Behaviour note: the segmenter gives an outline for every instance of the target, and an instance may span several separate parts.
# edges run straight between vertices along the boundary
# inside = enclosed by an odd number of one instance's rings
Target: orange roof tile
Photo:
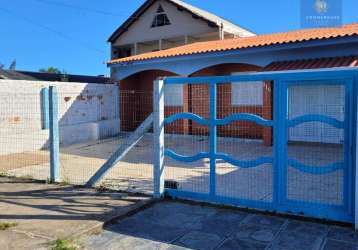
[[[263,68],[262,71],[282,71],[293,70],[316,69],[322,68],[345,67],[358,67],[358,56],[347,56],[345,57],[338,57],[322,58],[302,60],[286,61],[273,62]]]
[[[354,23],[338,27],[310,29],[305,29],[287,32],[269,34],[256,36],[214,41],[202,42],[195,43],[174,48],[154,52],[146,53],[138,55],[109,61],[108,64],[125,63],[135,61],[140,61],[159,58],[163,58],[212,52],[216,52],[234,50],[249,48],[283,44],[308,41],[313,40],[318,40],[342,37],[354,36],[358,36],[358,23]]]

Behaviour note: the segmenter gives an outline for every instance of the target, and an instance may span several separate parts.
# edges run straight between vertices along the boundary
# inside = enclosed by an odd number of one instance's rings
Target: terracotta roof
[[[134,56],[109,61],[108,64],[125,63],[135,61],[140,61],[159,58],[163,58],[212,52],[235,50],[247,48],[260,47],[272,45],[277,45],[315,40],[319,40],[342,37],[358,36],[358,22],[340,27],[325,28],[309,29],[305,29],[287,32],[267,34],[250,37],[245,37],[232,39],[212,41],[195,43],[174,48],[154,52],[146,53]]]
[[[261,70],[263,71],[280,71],[293,70],[316,69],[323,68],[346,67],[358,67],[358,56],[349,56],[345,57],[340,57],[322,58],[302,60],[288,61],[273,62],[268,65]]]

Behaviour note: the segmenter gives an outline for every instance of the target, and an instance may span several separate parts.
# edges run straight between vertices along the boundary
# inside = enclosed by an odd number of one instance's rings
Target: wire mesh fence
[[[153,192],[153,139],[152,128],[143,135],[143,136],[135,146],[107,172],[103,179],[96,185],[98,186],[118,190],[141,193],[150,194]],[[120,132],[119,136],[110,141],[103,150],[110,155],[122,144],[126,141],[152,112],[153,107],[152,100],[152,91],[128,90],[120,90],[119,102],[120,112]]]
[[[216,160],[216,195],[224,197],[269,201],[273,199],[273,169],[272,164],[264,164],[255,168],[242,168],[233,165],[223,160]],[[225,154],[234,159],[245,161],[251,161],[263,156],[272,156],[272,129],[247,121],[236,121],[228,124],[217,126],[217,135],[216,152]],[[239,113],[248,113],[272,120],[271,83],[253,82],[246,84],[217,84],[216,104],[217,119],[223,119],[231,115]],[[210,152],[210,135],[209,126],[196,123],[192,120],[181,119],[165,126],[165,147],[182,156],[193,156],[203,152]],[[189,163],[176,161],[166,156],[165,167],[165,179],[171,181],[177,190],[208,194],[210,185],[210,162],[208,158]],[[184,94],[183,98],[184,104],[180,107],[174,107],[179,111],[192,113],[206,119],[210,119],[210,95],[209,84],[182,85]],[[263,92],[265,87],[267,91]]]
[[[335,205],[343,205],[344,170],[340,169],[324,174],[316,174],[325,166],[345,161],[344,138],[344,128],[337,128],[329,124],[318,122],[307,122],[288,129],[288,157],[308,166],[314,166],[316,173],[300,171],[292,166],[289,165],[287,169],[287,193],[288,199],[303,202],[308,202],[321,203]],[[288,88],[288,118],[291,120],[304,115],[311,114],[320,115],[335,119],[341,122],[345,122],[345,90],[344,85],[326,85],[321,83],[316,85],[292,86]]]
[[[216,169],[217,182],[216,189],[217,194],[225,197],[272,202],[273,198],[273,166],[270,162],[253,167],[247,168],[235,166],[227,162],[221,160],[217,162]],[[273,157],[273,149],[272,128],[248,121],[235,121],[224,125],[218,126],[218,134],[217,151],[226,154],[234,159],[244,161],[254,161],[261,157]],[[272,95],[270,82],[249,82],[245,83],[230,83],[218,85],[217,100],[217,113],[218,119],[223,119],[231,115],[241,113],[254,115],[267,120],[272,120]]]
[[[118,87],[113,85],[92,85],[78,88],[66,87],[58,87],[59,133],[60,150],[59,155],[60,181],[66,184],[85,185],[94,174],[99,171],[116,150],[127,143],[128,138],[152,110],[152,93],[143,92],[137,93],[123,91],[119,96]],[[50,180],[49,127],[43,127],[49,112],[39,88],[31,93],[23,92],[1,93],[0,128],[0,173],[4,176],[10,176],[40,180]],[[96,185],[97,187],[125,191],[145,193],[151,193],[153,188],[152,149],[152,132],[148,133],[119,161],[114,165]]]
[[[343,166],[347,163],[345,143],[346,103],[346,93],[344,85],[338,80],[336,84],[320,82],[300,82],[287,86],[287,100],[273,100],[273,81],[252,81],[250,82],[237,82],[216,84],[216,97],[211,96],[209,84],[182,85],[183,103],[178,106],[166,106],[166,111],[170,109],[174,112],[166,112],[166,116],[184,112],[192,113],[209,121],[213,114],[210,110],[210,101],[216,101],[216,118],[222,121],[229,117],[240,114],[241,118],[234,118],[229,122],[217,125],[215,150],[217,158],[215,166],[215,179],[211,179],[210,158],[205,158],[194,162],[176,161],[169,157],[165,158],[165,178],[168,182],[167,188],[194,193],[219,197],[233,198],[239,200],[248,200],[254,202],[265,202],[264,206],[279,200],[285,204],[292,201],[319,208],[325,205],[333,205],[344,206],[347,181],[347,174]],[[165,126],[165,147],[181,157],[195,156],[202,152],[213,155],[211,142],[209,125],[198,124],[192,120],[180,119]],[[278,138],[283,144],[281,148],[284,155],[279,154],[274,147],[279,142],[274,140],[274,129],[277,129],[274,121],[274,109],[280,103],[284,105],[279,117],[275,118],[286,127],[279,133],[285,135]],[[212,180],[215,184],[214,196],[210,188]],[[280,159],[280,166],[274,166],[275,159]],[[221,159],[223,155],[227,160]]]
[[[20,92],[11,91],[0,93],[0,100],[1,104],[0,113],[0,172],[2,176],[10,176],[29,179],[46,180],[50,177],[49,164],[50,157],[48,147],[49,131],[43,128],[43,122],[42,102],[40,93],[30,92]]]

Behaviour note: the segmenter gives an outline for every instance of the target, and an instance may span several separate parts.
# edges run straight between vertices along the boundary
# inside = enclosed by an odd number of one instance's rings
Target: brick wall
[[[170,72],[153,70],[138,73],[122,81],[120,85],[121,99],[121,129],[125,131],[133,131],[152,111],[152,91],[153,81],[161,76],[171,76],[176,75]],[[272,119],[272,94],[270,82],[265,82],[263,88],[263,106],[233,106],[231,99],[231,84],[227,84],[219,85],[217,91],[217,108],[218,118],[222,118],[233,113],[253,113],[268,119]],[[166,117],[179,112],[191,112],[209,119],[209,85],[183,85],[183,106],[177,106],[165,107],[165,115]],[[265,145],[271,145],[272,139],[272,133],[270,128],[265,128],[254,123],[250,122],[235,122],[228,125],[218,127],[218,136],[233,136],[254,139],[263,139]],[[229,75],[235,72],[243,72],[258,71],[262,68],[253,65],[239,64],[224,64],[203,69],[191,75],[192,76]],[[166,133],[179,133],[203,135],[208,135],[208,128],[187,120],[181,120],[166,126]]]

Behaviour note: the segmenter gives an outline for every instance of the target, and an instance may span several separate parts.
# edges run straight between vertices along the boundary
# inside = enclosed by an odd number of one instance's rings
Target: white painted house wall
[[[218,28],[209,27],[206,21],[199,19],[193,19],[192,15],[185,11],[179,11],[174,5],[162,0],[161,0],[151,6],[137,21],[133,23],[131,27],[116,40],[112,45],[117,46],[131,44],[139,42],[151,41],[155,40],[172,38],[187,35],[193,35],[204,34],[214,32],[218,32]],[[152,22],[158,8],[159,4],[161,4],[172,25],[168,25],[160,27],[151,28]],[[219,32],[218,34],[218,40],[219,38]]]
[[[48,136],[49,130],[42,130],[42,122],[43,118],[41,106],[41,89],[46,87],[53,86],[57,87],[59,100],[60,138],[60,144],[65,145],[91,140],[96,140],[116,135],[119,133],[119,99],[118,86],[114,85],[58,82],[42,82],[26,81],[0,80],[0,154],[4,154],[21,152],[29,150],[40,149],[47,146],[48,142]]]

